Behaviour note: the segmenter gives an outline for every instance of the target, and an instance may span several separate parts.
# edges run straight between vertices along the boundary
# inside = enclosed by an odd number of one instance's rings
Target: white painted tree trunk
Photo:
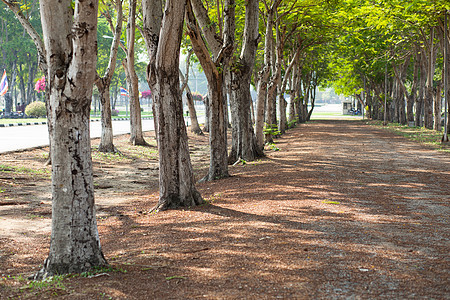
[[[101,249],[96,221],[89,127],[90,105],[95,74],[96,60],[96,37],[98,0],[75,1],[75,8],[73,12],[69,0],[56,3],[50,0],[40,0],[42,24],[48,65],[47,81],[49,94],[49,127],[51,146],[52,174],[52,231],[49,255],[42,268],[34,277],[38,279],[59,274],[88,271],[94,266],[102,266],[107,264]]]

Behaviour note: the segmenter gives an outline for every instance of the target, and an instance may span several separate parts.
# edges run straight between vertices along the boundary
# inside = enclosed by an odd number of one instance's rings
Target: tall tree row
[[[450,6],[446,1],[436,1],[432,3],[425,1],[415,1],[408,3],[393,0],[372,2],[347,0],[342,2],[341,18],[346,18],[349,25],[343,28],[342,35],[334,45],[336,55],[332,62],[336,76],[334,83],[335,88],[347,95],[353,95],[360,98],[361,92],[365,88],[365,99],[360,99],[368,109],[368,114],[372,118],[414,126],[423,126],[429,129],[441,130],[442,98],[444,91],[443,81],[444,77],[443,58],[444,49],[450,44],[444,38],[445,32],[449,32],[449,27],[444,25],[444,18],[448,13]]]
[[[314,108],[316,91],[319,86],[333,85],[339,93],[356,96],[374,119],[382,118],[401,123],[409,123],[439,130],[442,94],[449,95],[443,84],[443,50],[447,49],[449,25],[445,18],[448,14],[449,4],[442,0],[430,4],[426,1],[418,0],[408,3],[398,0],[384,1],[348,0],[313,3],[309,1],[289,1],[227,0],[211,3],[200,0],[128,0],[125,33],[126,43],[122,42],[122,1],[107,3],[103,14],[113,34],[108,61],[102,76],[96,70],[97,54],[98,0],[40,1],[42,37],[18,2],[2,0],[12,11],[34,43],[38,57],[37,63],[47,79],[46,89],[52,166],[52,232],[49,256],[35,278],[42,278],[56,274],[85,271],[94,266],[106,266],[99,240],[95,215],[89,122],[93,85],[95,81],[101,96],[104,135],[100,150],[113,151],[109,91],[116,64],[118,48],[122,47],[126,56],[122,61],[127,80],[131,103],[131,143],[146,145],[142,135],[135,44],[140,34],[147,48],[147,81],[153,96],[156,136],[159,153],[160,198],[155,210],[200,205],[204,201],[195,186],[195,178],[190,159],[186,127],[183,116],[181,87],[179,67],[181,42],[184,31],[189,35],[190,44],[202,67],[208,80],[210,165],[205,181],[229,177],[228,164],[253,160],[264,155],[264,145],[272,139],[272,129],[283,131],[292,123],[308,121]],[[227,103],[230,104],[232,131],[230,153],[227,144]],[[3,27],[1,41],[9,41],[8,27]],[[256,109],[251,94],[252,86],[257,88]],[[285,100],[285,94],[289,94],[289,107]],[[2,47],[2,55],[9,55]]]

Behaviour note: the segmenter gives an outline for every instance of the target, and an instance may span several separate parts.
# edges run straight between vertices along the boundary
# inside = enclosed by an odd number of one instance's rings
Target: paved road
[[[49,144],[48,131],[47,125],[32,125],[30,126],[4,127],[0,128],[0,153],[14,151],[47,145]],[[113,121],[113,129],[114,135],[126,134],[130,132],[130,124],[129,120],[125,120],[121,121]],[[91,122],[91,138],[101,137],[101,122]],[[143,131],[154,130],[154,125],[153,120],[142,120]]]

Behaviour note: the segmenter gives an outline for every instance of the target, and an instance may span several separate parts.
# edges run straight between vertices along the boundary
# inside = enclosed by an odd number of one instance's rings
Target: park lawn
[[[0,124],[8,124],[25,123],[30,123],[41,122],[45,122],[48,120],[45,118],[20,118],[16,119],[0,119]]]
[[[448,144],[440,143],[443,135],[443,131],[439,131],[427,129],[423,127],[410,127],[406,125],[402,125],[398,123],[390,123],[386,126],[383,126],[382,121],[369,121],[368,124],[376,126],[382,128],[398,135],[402,136],[410,140],[418,142],[424,145],[430,146],[437,150],[441,150],[446,152],[450,152],[450,148]]]

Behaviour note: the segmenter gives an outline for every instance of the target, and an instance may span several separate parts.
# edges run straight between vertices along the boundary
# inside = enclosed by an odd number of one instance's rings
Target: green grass
[[[10,173],[15,174],[32,174],[36,175],[49,176],[51,175],[51,171],[48,169],[32,169],[24,167],[7,166],[7,165],[0,164],[0,172]]]
[[[394,134],[402,136],[410,140],[417,142],[421,144],[427,145],[439,150],[446,152],[450,152],[450,146],[440,143],[443,135],[443,131],[438,131],[427,129],[423,127],[410,127],[406,125],[402,125],[397,123],[389,123],[385,126],[382,125],[382,121],[372,121],[367,123],[384,129],[394,133]]]
[[[343,114],[338,112],[334,113],[330,112],[314,112],[313,111],[312,116],[343,116]],[[348,116],[350,116],[349,114]]]
[[[16,119],[0,119],[0,124],[10,124],[25,123],[46,122],[47,122],[47,118],[20,118]],[[119,116],[112,116],[113,119],[129,118],[130,117],[130,113],[128,111],[128,116],[126,116],[126,112],[125,111],[121,111],[120,113],[119,111]],[[98,112],[95,116],[93,111],[91,111],[91,115],[90,116],[91,120],[99,120],[101,119],[100,112]],[[141,117],[144,118],[153,117],[153,113],[151,112],[141,112]]]
[[[0,119],[0,124],[8,124],[25,123],[30,123],[41,122],[45,122],[48,120],[45,118],[21,118],[17,119]]]
[[[63,280],[68,276],[64,275],[58,275],[50,277],[49,277],[43,280],[37,280],[25,281],[27,280],[22,277],[23,276],[15,277],[15,279],[20,282],[26,282],[27,284],[19,289],[22,290],[29,290],[33,292],[37,291],[42,292],[46,290],[65,290],[66,288],[63,282]]]

